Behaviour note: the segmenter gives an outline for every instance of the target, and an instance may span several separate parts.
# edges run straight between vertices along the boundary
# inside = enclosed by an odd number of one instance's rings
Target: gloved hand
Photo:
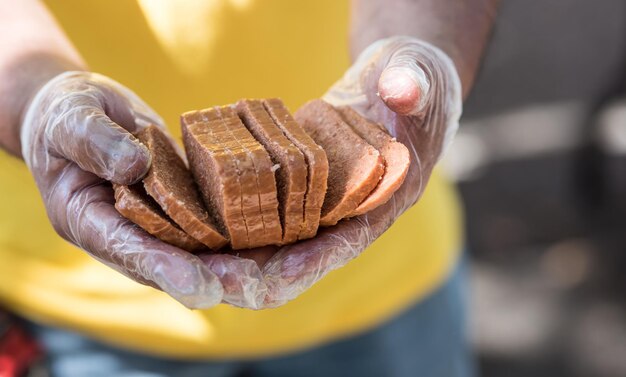
[[[360,55],[355,63],[336,84],[332,86],[323,99],[336,106],[350,106],[369,119],[385,125],[389,132],[408,147],[412,160],[406,180],[388,203],[366,214],[347,221],[342,221],[334,227],[324,229],[313,239],[283,247],[264,264],[262,271],[268,290],[265,307],[279,306],[298,296],[329,272],[342,266],[358,255],[392,225],[397,218],[417,201],[424,190],[434,166],[456,132],[462,109],[462,94],[460,81],[454,65],[448,56],[436,47],[410,37],[395,37],[375,42]]]
[[[150,156],[147,149],[131,134],[150,124],[163,125],[162,119],[130,90],[102,75],[85,72],[66,72],[52,79],[40,89],[26,109],[21,131],[21,142],[24,159],[34,177],[44,202],[49,219],[59,235],[88,252],[94,257],[136,281],[161,289],[190,308],[206,308],[223,301],[239,306],[258,307],[264,298],[267,291],[259,268],[254,261],[227,255],[207,255],[201,258],[157,240],[123,217],[116,211],[110,182],[129,185],[141,179],[150,167]]]
[[[367,214],[323,230],[313,239],[283,247],[274,254],[271,248],[240,253],[258,261],[261,271],[253,260],[225,254],[196,256],[156,240],[119,215],[113,206],[113,194],[106,180],[128,185],[141,178],[149,167],[147,150],[129,134],[151,123],[163,125],[158,116],[134,94],[119,84],[100,75],[74,72],[58,76],[42,88],[29,106],[22,128],[23,155],[36,180],[52,223],[61,236],[86,250],[95,257],[137,281],[160,288],[190,308],[206,308],[222,301],[238,306],[256,308],[279,306],[298,296],[330,271],[340,267],[357,256],[389,227],[402,213],[416,202],[423,191],[434,165],[456,130],[461,112],[461,87],[454,65],[443,52],[423,42],[407,37],[397,37],[376,42],[363,52],[354,64],[323,98],[334,105],[348,105],[367,117],[385,125],[394,137],[409,147],[412,163],[405,182],[388,203]]]

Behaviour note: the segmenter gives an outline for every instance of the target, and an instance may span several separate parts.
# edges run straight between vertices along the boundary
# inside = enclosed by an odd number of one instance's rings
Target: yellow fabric
[[[274,310],[250,311],[223,305],[204,311],[190,311],[156,290],[134,283],[57,237],[49,224],[32,178],[22,162],[0,153],[0,301],[14,311],[38,321],[74,329],[113,344],[155,354],[191,358],[257,357],[308,347],[375,326],[435,289],[445,278],[458,257],[461,244],[459,205],[454,190],[435,173],[422,200],[360,257],[341,270],[333,272],[294,302]],[[105,0],[54,0],[47,3],[94,71],[108,75],[129,86],[157,110],[178,136],[178,115],[183,111],[231,102],[241,97],[281,96],[293,110],[310,98],[318,97],[349,65],[347,50],[348,1],[326,0],[213,0],[180,1],[160,0],[118,1]]]

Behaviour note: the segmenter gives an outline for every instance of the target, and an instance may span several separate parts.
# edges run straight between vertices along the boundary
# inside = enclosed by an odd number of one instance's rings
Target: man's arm
[[[352,0],[352,14],[350,39],[352,55],[356,57],[363,49],[376,40],[397,35],[408,35],[430,43],[438,47],[448,54],[454,62],[460,77],[463,89],[463,96],[466,97],[472,85],[495,18],[499,0]]]
[[[0,147],[17,156],[21,157],[19,129],[23,110],[33,94],[42,84],[63,71],[85,69],[85,63],[43,4],[37,0],[0,0]]]

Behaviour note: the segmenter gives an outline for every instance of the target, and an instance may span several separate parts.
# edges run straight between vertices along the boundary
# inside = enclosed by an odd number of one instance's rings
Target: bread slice
[[[212,249],[216,250],[226,245],[228,241],[219,231],[214,221],[209,216],[203,205],[192,176],[181,157],[165,134],[157,126],[150,126],[139,132],[137,136],[150,152],[152,157],[152,164],[143,181],[146,192],[155,200],[168,216],[188,234]]]
[[[236,242],[234,248],[239,249],[252,247],[251,240],[263,236],[264,232],[264,226],[259,205],[258,186],[254,162],[247,149],[243,148],[236,133],[232,129],[232,125],[222,115],[222,107],[214,107],[215,114],[219,119],[221,123],[221,134],[223,145],[233,156],[236,166],[239,180],[241,187],[241,212],[246,228],[247,236],[245,245],[237,246]]]
[[[344,122],[341,116],[334,107],[322,100],[313,100],[301,107],[295,114],[295,118],[305,130],[326,152],[329,163],[329,171],[328,188],[323,204],[320,222],[322,226],[333,226],[340,220],[352,214],[358,206],[373,190],[378,184],[384,172],[384,166],[383,159],[378,151],[354,132],[352,128]]]
[[[242,185],[240,181],[241,169],[238,165],[236,155],[238,151],[233,151],[231,146],[234,142],[232,135],[228,131],[216,109],[207,109],[200,111],[192,111],[185,113],[181,116],[181,124],[183,140],[191,171],[199,187],[207,209],[216,222],[220,230],[229,236],[232,248],[245,248],[249,245],[247,228],[244,217],[242,200],[243,196]]]
[[[307,172],[307,185],[304,197],[303,222],[298,238],[300,240],[311,238],[317,234],[321,214],[321,210],[327,189],[327,182],[329,169],[327,156],[324,150],[318,145],[315,142],[294,119],[282,101],[276,98],[263,100],[263,105],[275,123],[283,133],[302,153],[305,160]]]
[[[113,184],[115,199],[115,207],[120,214],[139,226],[147,232],[165,242],[191,252],[197,251],[203,248],[203,244],[187,234],[183,231],[169,218],[152,198],[147,193],[144,188],[142,182],[129,186]]]
[[[237,142],[240,149],[246,152],[253,165],[255,174],[251,172],[246,173],[246,177],[254,177],[256,181],[256,189],[245,190],[242,196],[252,198],[256,193],[262,221],[247,221],[250,241],[249,248],[271,245],[280,245],[282,241],[282,229],[278,212],[278,205],[276,181],[274,175],[273,164],[267,151],[252,135],[246,128],[233,108],[229,106],[224,106],[219,108],[220,115]]]
[[[307,186],[307,169],[303,154],[283,133],[268,114],[260,100],[248,100],[240,100],[236,106],[237,112],[246,127],[256,139],[267,150],[274,165],[277,169],[275,173],[277,188],[279,214],[282,227],[282,244],[289,244],[297,241],[303,224],[304,210],[304,198]]]
[[[384,160],[385,166],[385,171],[379,183],[366,199],[349,215],[356,216],[366,213],[387,202],[404,181],[408,172],[410,161],[409,151],[405,145],[397,141],[380,125],[370,121],[363,117],[350,107],[341,107],[337,109],[346,123],[360,136],[379,151]]]

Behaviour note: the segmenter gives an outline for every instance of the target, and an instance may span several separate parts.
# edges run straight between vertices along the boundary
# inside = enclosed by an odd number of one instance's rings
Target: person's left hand
[[[357,256],[389,228],[401,214],[417,202],[424,190],[434,166],[456,131],[462,110],[462,94],[460,81],[454,65],[448,56],[436,47],[411,37],[394,37],[376,42],[366,49],[346,73],[322,98],[335,106],[350,106],[366,117],[384,125],[390,133],[407,146],[411,156],[411,165],[405,181],[389,202],[368,213],[349,220],[342,221],[335,226],[323,229],[312,239],[282,247],[266,261],[271,252],[255,251],[245,252],[263,266],[262,271],[268,291],[263,307],[274,307],[282,305],[300,295],[329,272],[342,266]]]

